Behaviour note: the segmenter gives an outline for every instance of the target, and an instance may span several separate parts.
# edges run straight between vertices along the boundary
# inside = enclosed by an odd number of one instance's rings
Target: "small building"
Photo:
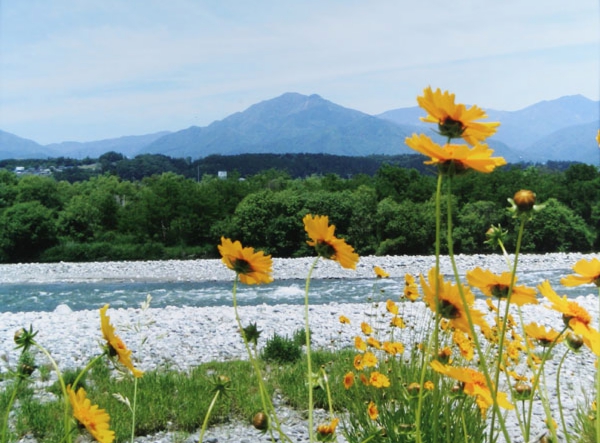
[[[218,171],[218,178],[221,179],[227,179],[227,171]]]

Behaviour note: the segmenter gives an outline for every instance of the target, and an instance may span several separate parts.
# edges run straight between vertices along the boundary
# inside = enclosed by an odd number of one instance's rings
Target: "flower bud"
[[[513,200],[515,204],[520,211],[530,211],[533,207],[535,203],[536,198],[536,194],[529,190],[520,190],[513,195]]]
[[[269,419],[267,415],[263,412],[258,412],[253,416],[252,423],[255,428],[259,430],[266,431],[264,430],[268,429],[269,423]]]
[[[568,333],[566,339],[568,345],[573,351],[577,351],[583,346],[584,342],[583,337],[579,335],[572,333]]]
[[[526,400],[530,398],[531,398],[532,393],[532,389],[530,385],[526,383],[522,382],[519,382],[514,385],[515,393],[516,398],[520,400]]]

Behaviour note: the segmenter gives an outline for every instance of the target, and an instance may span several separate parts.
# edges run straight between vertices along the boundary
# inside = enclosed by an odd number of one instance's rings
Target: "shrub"
[[[293,363],[299,360],[302,354],[301,348],[294,340],[286,336],[284,337],[275,333],[272,338],[268,339],[262,353],[262,357],[266,362],[289,363]]]

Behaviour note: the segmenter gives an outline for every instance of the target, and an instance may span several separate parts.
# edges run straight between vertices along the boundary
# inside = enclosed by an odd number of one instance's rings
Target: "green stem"
[[[70,407],[70,403],[69,398],[64,381],[62,374],[56,362],[47,350],[36,342],[34,340],[33,345],[36,347],[48,358],[55,371],[56,372],[63,396],[64,406],[64,424],[66,440],[69,443],[72,441],[71,425],[70,414],[69,415]]]
[[[596,436],[596,441],[600,443],[600,368],[596,368],[596,418],[595,422]],[[597,292],[599,292],[598,296],[599,304],[598,315],[599,331],[600,329],[600,286]]]
[[[9,414],[16,397],[22,379],[19,377],[16,382],[12,393],[8,403],[5,416],[3,421],[2,434],[2,443],[6,443],[8,440],[8,428]]]
[[[131,436],[131,443],[135,442],[134,441],[135,436],[136,418],[137,399],[138,381],[138,377],[134,377],[134,391],[133,398],[132,415]]]
[[[455,258],[453,247],[453,241],[452,232],[453,228],[452,217],[452,186],[452,178],[449,176],[448,185],[447,212],[447,242],[448,252],[452,266],[455,280],[463,306],[465,307],[465,315],[467,319],[473,342],[475,346],[487,387],[493,393],[497,392],[491,379],[485,356],[482,350],[478,336],[475,330],[470,310],[467,304],[463,286],[461,282],[459,273]],[[500,412],[496,394],[492,395],[493,401],[493,411],[497,411],[502,432],[507,443],[511,441],[503,418]],[[490,442],[493,442],[494,427],[490,428]]]
[[[313,262],[308,273],[305,284],[305,297],[304,304],[306,344],[307,363],[308,391],[308,415],[309,437],[310,443],[314,442],[315,436],[313,410],[314,406],[313,401],[313,384],[312,369],[311,346],[310,332],[309,313],[309,292],[311,277],[319,258],[318,256]]]
[[[207,427],[209,419],[209,418],[219,396],[220,392],[221,391],[217,390],[210,404],[204,419],[199,438],[199,443],[202,443],[204,434],[205,434]]]
[[[570,350],[568,347],[562,358],[559,364],[557,369],[556,382],[556,392],[561,422],[566,440],[567,443],[570,443],[570,437],[567,428],[562,405],[560,390],[560,376],[563,363]]]
[[[103,357],[108,353],[105,352],[97,356],[88,363],[85,368],[81,371],[80,372],[73,383],[71,388],[74,392],[79,382],[83,376],[85,374]]]

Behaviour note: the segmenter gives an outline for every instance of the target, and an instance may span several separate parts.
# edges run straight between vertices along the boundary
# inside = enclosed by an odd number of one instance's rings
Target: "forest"
[[[356,159],[345,165],[340,159],[318,156],[307,159],[299,155],[281,160],[259,156],[260,162],[241,156],[226,163],[224,157],[214,156],[203,164],[160,156],[144,156],[128,161],[118,154],[109,153],[99,159],[97,169],[77,167],[92,161],[77,161],[50,176],[30,174],[17,176],[11,169],[16,163],[2,161],[0,173],[0,262],[36,262],[216,258],[221,236],[229,237],[278,257],[294,257],[313,254],[307,245],[301,218],[307,213],[327,215],[336,227],[336,234],[344,238],[362,255],[417,255],[434,253],[434,212],[435,172],[422,167],[423,157],[398,158],[387,162],[385,158]],[[564,167],[509,165],[488,174],[468,173],[454,178],[451,196],[453,209],[455,253],[493,253],[485,243],[485,233],[491,225],[499,225],[508,231],[507,248],[514,247],[515,220],[511,218],[507,199],[520,189],[530,189],[536,193],[538,202],[547,204],[527,225],[522,247],[523,252],[591,252],[600,248],[600,171],[593,165],[574,163]],[[328,172],[306,165],[339,164],[338,172]],[[226,178],[219,178],[214,171],[230,168]]]

